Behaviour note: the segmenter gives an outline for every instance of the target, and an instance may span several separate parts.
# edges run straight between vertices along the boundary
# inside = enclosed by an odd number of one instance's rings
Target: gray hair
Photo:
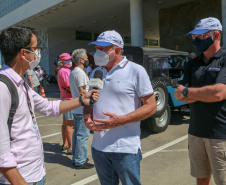
[[[123,48],[119,48],[122,50],[120,50],[121,56],[124,52]],[[120,47],[119,46],[113,45],[113,47],[114,51],[116,47]]]
[[[82,49],[77,49],[73,51],[72,56],[72,61],[76,64],[78,64],[80,62],[80,58],[84,58],[86,55],[86,49],[80,48]]]

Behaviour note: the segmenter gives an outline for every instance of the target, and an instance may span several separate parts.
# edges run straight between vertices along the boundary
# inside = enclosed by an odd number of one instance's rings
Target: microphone
[[[99,90],[103,89],[103,83],[102,79],[103,75],[103,72],[99,70],[97,70],[96,72],[95,70],[94,77],[95,78],[91,78],[89,82],[89,87],[92,87],[94,89],[99,89]],[[92,95],[90,98],[90,106],[92,109],[95,102],[93,99]]]

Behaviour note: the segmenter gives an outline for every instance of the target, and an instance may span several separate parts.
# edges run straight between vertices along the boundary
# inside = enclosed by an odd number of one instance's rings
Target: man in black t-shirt
[[[220,31],[222,31],[222,26],[219,20],[213,17],[209,17],[201,20],[196,26],[195,29],[188,33],[194,40],[194,44],[198,52],[203,52],[200,56],[190,60],[185,66],[184,73],[175,92],[175,96],[177,100],[190,103],[190,122],[188,134],[189,155],[191,164],[191,175],[197,178],[197,185],[209,185],[211,182],[210,178],[212,172],[216,185],[226,185],[226,49],[220,46]]]

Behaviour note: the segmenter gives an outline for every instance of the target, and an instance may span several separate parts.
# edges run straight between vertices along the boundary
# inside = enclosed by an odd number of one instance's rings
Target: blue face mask
[[[193,43],[195,46],[197,51],[200,52],[205,52],[214,42],[212,38],[213,37],[208,37],[208,38],[201,40],[203,39],[195,38],[195,39]]]

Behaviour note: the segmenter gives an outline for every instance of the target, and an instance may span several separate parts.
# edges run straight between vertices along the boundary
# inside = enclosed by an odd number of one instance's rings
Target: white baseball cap
[[[123,40],[120,34],[115,31],[116,30],[112,30],[110,31],[106,31],[102,33],[98,36],[97,40],[88,44],[89,45],[97,45],[105,47],[108,46],[113,45],[120,46],[118,47],[123,48],[124,44]]]
[[[209,31],[214,30],[222,31],[222,26],[220,22],[217,18],[211,17],[207,18],[201,19],[195,27],[195,29],[186,34],[189,35],[194,34],[198,35],[199,34],[203,34]]]

